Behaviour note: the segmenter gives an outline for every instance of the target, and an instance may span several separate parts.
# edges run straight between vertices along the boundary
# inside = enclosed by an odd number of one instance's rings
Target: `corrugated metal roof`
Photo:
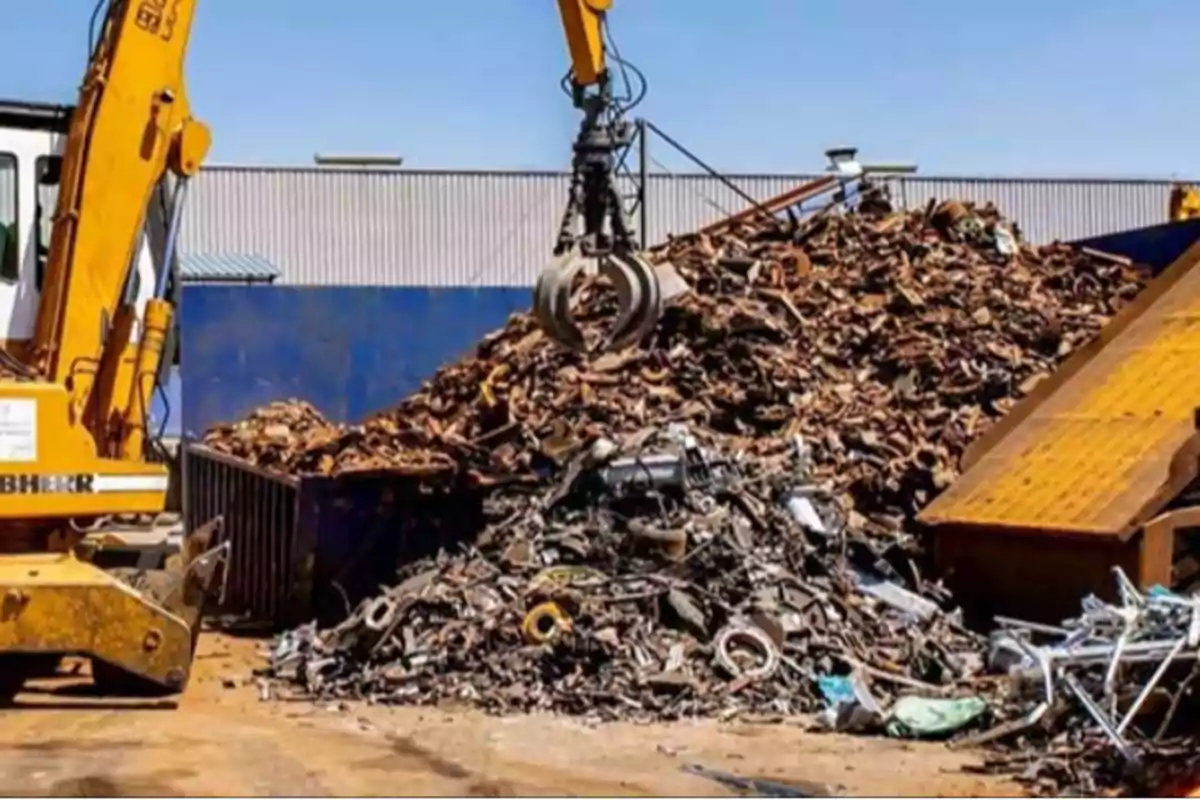
[[[181,236],[182,253],[255,253],[277,267],[285,283],[332,285],[526,286],[549,257],[569,188],[569,176],[554,172],[369,170],[320,167],[237,167],[207,167],[193,183]],[[922,207],[931,197],[993,202],[1020,225],[1029,241],[1073,240],[1164,222],[1171,181],[1135,179],[956,177],[914,175],[888,178],[894,199],[902,208]],[[671,234],[686,233],[745,207],[745,200],[718,179],[705,175],[652,173],[647,186],[647,241],[656,244]],[[732,176],[727,179],[757,201],[779,195],[814,177],[810,174]],[[0,218],[11,218],[15,200],[11,172],[0,170]],[[624,181],[622,190],[631,194],[633,186]]]
[[[270,282],[280,277],[281,271],[267,259],[260,256],[234,253],[181,253],[179,260],[181,277],[186,282]]]
[[[195,181],[182,234],[182,249],[193,252],[224,250],[261,253],[280,266],[286,283],[331,285],[528,286],[549,257],[570,183],[565,172],[465,172],[310,168],[210,167]],[[887,179],[898,206],[921,207],[932,197],[994,202],[1009,216],[1019,222],[1029,241],[1071,240],[1164,221],[1170,181],[1078,179],[1023,179],[904,176]],[[652,173],[647,186],[647,241],[657,243],[673,233],[686,233],[747,206],[745,200],[718,179],[705,175],[676,175]],[[792,189],[814,175],[731,175],[728,180],[759,201]]]

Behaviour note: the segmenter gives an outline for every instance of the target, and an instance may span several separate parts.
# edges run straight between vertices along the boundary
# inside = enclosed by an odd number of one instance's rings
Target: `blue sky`
[[[858,145],[864,161],[916,162],[926,174],[1137,175],[1200,177],[1200,138],[1192,124],[1200,118],[1200,79],[1195,58],[1200,2],[1187,0],[1011,0],[1001,3],[905,0],[616,0],[611,25],[622,53],[648,75],[649,95],[638,111],[725,172],[819,170],[824,148],[841,142]],[[193,107],[214,128],[214,162],[310,163],[315,152],[399,153],[413,168],[561,168],[567,164],[576,115],[557,86],[567,59],[553,0],[200,0],[187,68]],[[0,52],[0,96],[70,102],[81,75],[92,0],[9,0]],[[658,159],[674,170],[685,163],[657,144]]]

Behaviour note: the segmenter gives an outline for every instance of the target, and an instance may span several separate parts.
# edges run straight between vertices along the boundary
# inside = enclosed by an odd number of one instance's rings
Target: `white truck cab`
[[[0,345],[29,340],[33,334],[57,193],[62,153],[65,147],[71,108],[53,105],[0,100]],[[144,235],[136,256],[136,268],[125,298],[134,302],[139,315],[153,292],[155,283],[155,263],[148,238]]]

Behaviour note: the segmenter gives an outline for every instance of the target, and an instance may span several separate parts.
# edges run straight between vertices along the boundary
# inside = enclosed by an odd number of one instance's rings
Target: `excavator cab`
[[[51,221],[55,211],[61,174],[61,162],[72,108],[57,105],[0,100],[0,237],[4,238],[0,252],[0,341],[3,348],[17,356],[29,345],[38,308],[50,242]],[[142,309],[154,285],[155,263],[148,239],[144,239],[135,257],[136,293],[130,300],[135,308]]]

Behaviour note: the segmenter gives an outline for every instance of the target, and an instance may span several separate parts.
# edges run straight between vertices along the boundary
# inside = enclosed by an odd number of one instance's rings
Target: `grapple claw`
[[[616,320],[605,338],[593,351],[618,350],[633,344],[647,336],[662,316],[663,294],[655,267],[642,257],[632,253],[609,254],[601,257],[586,256],[575,250],[558,258],[542,271],[534,290],[534,314],[540,326],[553,339],[562,345],[580,352],[589,352],[584,336],[572,317],[570,308],[571,292],[574,280],[581,272],[598,273],[610,282],[617,294],[619,309]]]

